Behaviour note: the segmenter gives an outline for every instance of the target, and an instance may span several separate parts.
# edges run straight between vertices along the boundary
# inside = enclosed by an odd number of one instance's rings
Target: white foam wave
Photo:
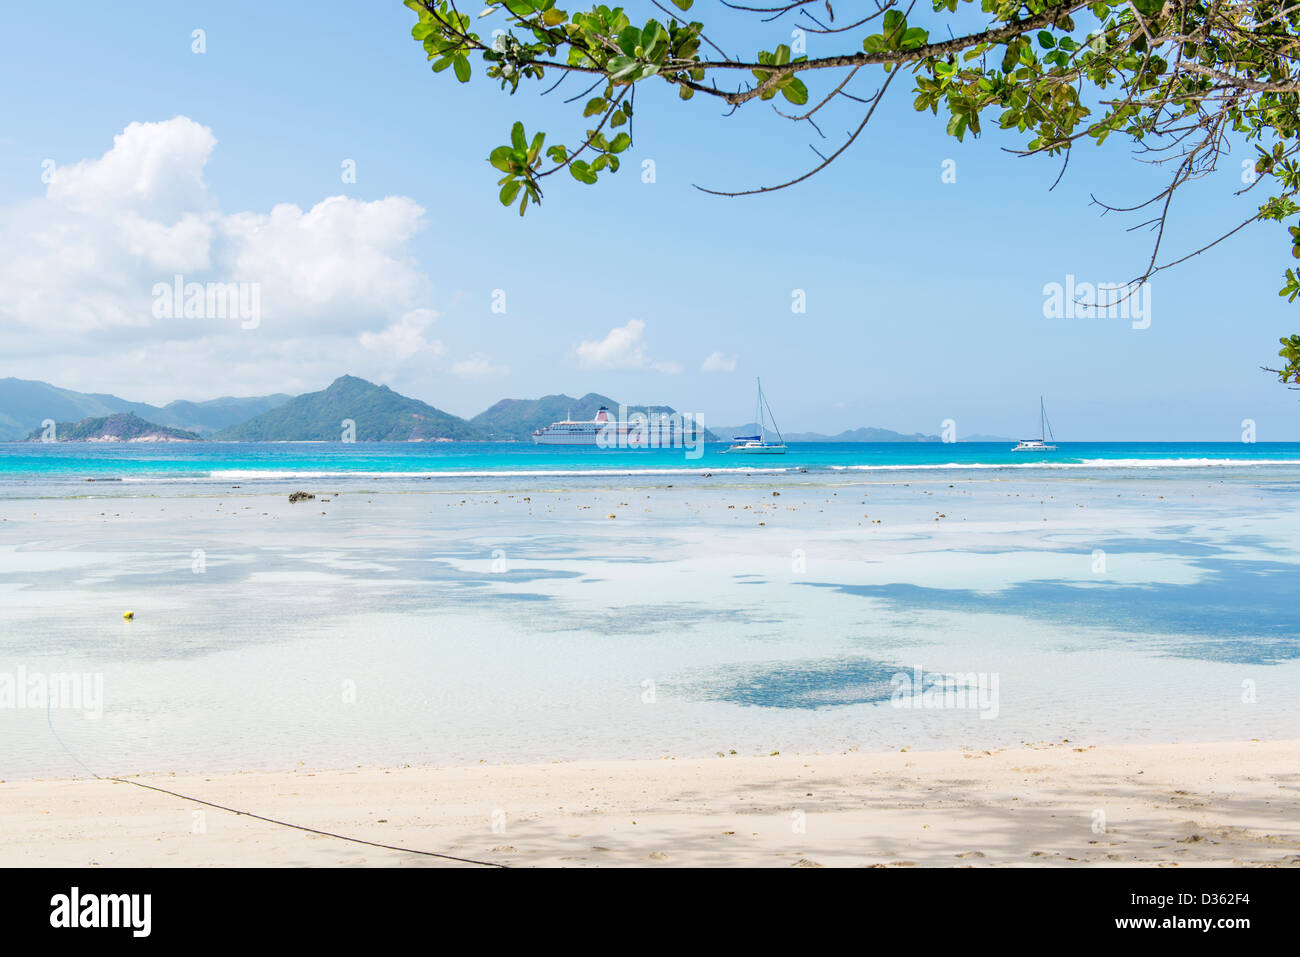
[[[727,474],[776,474],[791,470],[780,468],[732,468],[703,467],[687,469],[582,469],[560,470],[434,470],[415,471],[333,470],[328,471],[233,469],[212,470],[208,475],[213,479],[273,480],[304,479],[391,478],[431,479],[436,478],[481,478],[599,476],[641,476]]]
[[[1192,468],[1262,466],[1300,466],[1300,459],[1194,458],[1159,459],[1128,458],[1124,459],[1083,459],[1075,462],[1023,461],[1006,463],[956,462],[925,464],[912,463],[900,464],[830,465],[831,470],[876,471],[986,470],[991,469],[1055,469],[1060,470],[1079,469],[1130,468]]]

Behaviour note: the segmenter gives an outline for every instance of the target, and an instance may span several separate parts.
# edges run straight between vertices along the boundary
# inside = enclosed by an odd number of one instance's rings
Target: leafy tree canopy
[[[499,199],[524,211],[542,200],[544,180],[563,170],[589,186],[616,170],[630,145],[637,84],[660,82],[674,86],[682,100],[706,95],[736,110],[756,100],[773,101],[784,118],[816,128],[819,113],[833,103],[851,104],[860,118],[855,130],[808,171],[773,185],[727,193],[734,196],[783,189],[805,180],[836,161],[863,131],[880,101],[901,73],[908,75],[915,108],[943,117],[948,133],[960,140],[991,123],[1023,137],[1022,153],[1067,157],[1074,144],[1087,138],[1100,145],[1115,133],[1135,143],[1142,158],[1165,169],[1169,176],[1158,193],[1127,212],[1146,211],[1155,237],[1149,259],[1134,284],[1195,256],[1256,221],[1296,219],[1300,144],[1300,0],[1093,0],[873,0],[845,5],[853,12],[838,19],[833,0],[720,0],[725,13],[771,22],[787,18],[806,33],[836,37],[844,52],[813,58],[787,44],[731,56],[737,38],[716,35],[699,20],[688,20],[695,0],[649,0],[658,15],[638,25],[621,6],[565,11],[553,0],[502,0],[471,16],[449,0],[403,0],[418,16],[411,35],[424,46],[435,73],[450,70],[461,83],[470,81],[475,56],[487,77],[512,94],[527,80],[550,89],[571,73],[591,84],[574,99],[582,131],[567,144],[545,146],[547,134],[515,122],[508,142],[491,151],[488,162],[500,172]],[[1257,211],[1200,249],[1170,258],[1161,253],[1170,202],[1181,186],[1214,170],[1233,139],[1251,145],[1255,173],[1238,193],[1257,192]],[[1299,334],[1282,340],[1280,380],[1300,384]],[[1300,270],[1287,268],[1281,296],[1300,298]],[[1293,257],[1300,259],[1300,224],[1290,227]],[[860,91],[862,74],[874,74],[875,90]]]

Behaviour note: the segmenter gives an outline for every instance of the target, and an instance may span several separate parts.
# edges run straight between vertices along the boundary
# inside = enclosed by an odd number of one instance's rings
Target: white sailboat
[[[758,390],[756,413],[755,419],[759,428],[759,434],[752,436],[733,436],[733,444],[724,453],[767,454],[785,454],[787,448],[762,392],[761,380],[756,379]],[[766,420],[770,417],[778,439],[775,443],[767,441]]]
[[[1057,450],[1057,446],[1053,444],[1048,444],[1047,440],[1049,436],[1054,444],[1055,440],[1051,430],[1050,423],[1047,419],[1042,396],[1040,396],[1040,437],[1036,439],[1023,439],[1011,450],[1017,452],[1041,452]]]

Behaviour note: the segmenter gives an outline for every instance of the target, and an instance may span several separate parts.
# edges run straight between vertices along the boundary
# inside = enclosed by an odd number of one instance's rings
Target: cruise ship
[[[671,448],[695,442],[697,432],[703,429],[682,415],[647,415],[635,413],[614,418],[607,406],[601,406],[593,419],[581,421],[566,419],[533,431],[532,436],[534,444],[546,445],[585,446],[616,449]]]

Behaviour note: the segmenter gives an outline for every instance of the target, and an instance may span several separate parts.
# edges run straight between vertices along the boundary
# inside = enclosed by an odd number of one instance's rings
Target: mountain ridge
[[[23,441],[46,420],[76,425],[87,419],[130,413],[157,427],[195,433],[198,437],[230,441],[341,440],[344,432],[343,419],[353,419],[356,440],[441,441],[530,441],[533,431],[564,419],[591,420],[602,405],[616,415],[621,403],[607,395],[591,392],[576,398],[563,393],[548,394],[535,399],[504,398],[469,419],[461,417],[355,376],[342,375],[323,390],[294,396],[283,393],[245,397],[226,396],[199,401],[177,399],[160,406],[127,400],[107,393],[82,393],[36,380],[0,378],[0,441]],[[875,427],[865,427],[829,434],[810,431],[784,433],[790,442],[939,442],[938,435],[908,434]],[[705,441],[729,441],[732,435],[755,433],[756,424],[709,428],[706,422]],[[672,414],[676,411],[668,405],[624,405],[627,413]],[[1015,441],[994,436],[973,435],[960,441]]]
[[[7,377],[0,380],[0,441],[23,440],[33,428],[47,420],[75,423],[88,418],[105,417],[120,413],[134,414],[149,422],[200,434],[210,434],[251,417],[293,397],[286,394],[248,397],[225,397],[201,401],[174,400],[163,406],[128,400],[107,393],[85,393],[52,385],[43,381]]]

